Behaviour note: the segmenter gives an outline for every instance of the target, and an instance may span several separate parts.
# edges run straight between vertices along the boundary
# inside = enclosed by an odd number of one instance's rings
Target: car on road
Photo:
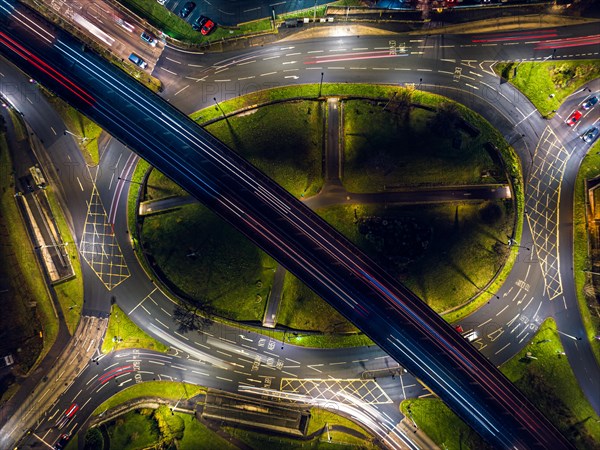
[[[566,124],[569,126],[573,126],[581,119],[582,115],[582,113],[578,110],[577,110],[573,112],[566,121]]]
[[[143,31],[140,36],[141,39],[153,47],[157,46],[157,39],[150,33],[146,31]]]
[[[131,53],[129,57],[129,60],[141,68],[144,69],[147,67],[147,62],[144,61],[144,60],[134,53]]]
[[[596,96],[591,96],[582,104],[582,108],[585,110],[588,110],[595,106],[598,102],[598,97]]]
[[[71,420],[79,409],[79,408],[78,404],[74,403],[65,411],[65,413],[64,414],[57,423],[57,429],[61,429],[71,421]]]
[[[208,19],[207,19],[201,29],[201,31],[200,29],[202,35],[207,35],[214,29],[215,25],[215,24],[212,20]]]
[[[56,450],[61,450],[65,448],[68,443],[70,439],[70,434],[64,434],[60,436],[59,440],[55,443],[54,448]]]
[[[582,139],[587,143],[593,143],[599,135],[600,131],[598,127],[594,126],[590,128],[583,134]]]
[[[197,5],[193,2],[187,2],[179,12],[179,17],[184,18],[184,19],[188,17],[195,8],[196,6]]]
[[[463,337],[469,341],[470,342],[471,342],[475,341],[478,337],[478,335],[476,331],[472,331],[465,334],[463,334]]]

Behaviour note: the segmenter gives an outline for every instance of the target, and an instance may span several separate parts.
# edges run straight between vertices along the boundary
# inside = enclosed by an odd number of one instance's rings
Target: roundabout
[[[516,150],[523,162],[525,177],[525,223],[520,243],[513,246],[518,257],[504,285],[492,291],[496,298],[469,317],[465,329],[478,330],[480,338],[473,344],[495,365],[518,353],[537,330],[546,317],[554,316],[559,330],[566,334],[562,343],[582,388],[597,411],[593,393],[597,391],[597,382],[583,375],[589,370],[598,371],[579,313],[569,263],[573,253],[569,246],[571,231],[568,219],[572,203],[572,187],[562,181],[574,179],[577,154],[581,160],[585,149],[557,120],[546,122],[526,99],[508,84],[502,84],[489,68],[499,54],[506,53],[516,60],[532,50],[524,44],[515,49],[487,49],[472,42],[469,37],[455,36],[441,44],[439,40],[415,44],[415,56],[384,58],[383,47],[389,53],[389,39],[361,38],[360,47],[348,42],[303,42],[272,46],[223,59],[222,55],[201,55],[205,68],[200,75],[188,64],[189,75],[204,76],[198,96],[181,96],[182,85],[169,84],[163,95],[185,113],[242,90],[256,90],[253,79],[261,77],[270,83],[268,76],[286,77],[287,70],[296,70],[306,83],[318,83],[321,95],[327,95],[331,85],[320,83],[326,72],[328,84],[354,81],[367,76],[375,83],[410,83],[422,90],[430,90],[461,102],[490,121]],[[113,188],[109,170],[100,171],[77,192],[79,208],[83,208],[85,194],[99,195],[105,205],[113,205],[106,214],[114,220],[115,237],[119,242],[131,275],[109,292],[85,265],[86,294],[85,315],[107,314],[111,295],[134,322],[179,353],[167,357],[186,359],[186,366],[165,361],[170,377],[227,390],[239,390],[245,374],[232,375],[236,352],[250,351],[254,358],[235,363],[245,365],[243,369],[269,375],[244,391],[262,392],[284,378],[309,378],[329,376],[346,379],[365,368],[377,369],[391,360],[380,349],[364,347],[356,349],[314,350],[282,345],[269,364],[268,352],[273,352],[279,344],[241,330],[219,325],[210,328],[195,341],[179,335],[169,314],[170,302],[140,269],[130,248],[125,213],[127,197],[121,181]],[[99,167],[116,167],[120,179],[129,179],[133,164],[129,151],[113,140],[106,150]],[[101,374],[118,356],[110,354],[102,358],[104,365],[90,364],[62,401],[66,402]],[[382,408],[391,419],[377,419],[378,435],[393,447],[389,434],[399,419],[397,404]],[[400,387],[395,379],[376,379],[394,402],[419,393],[405,390],[403,374]],[[85,387],[89,401],[82,404],[79,414],[86,417],[109,392]],[[138,373],[143,377],[157,376],[149,361]],[[459,335],[452,343],[469,353],[471,348]],[[564,108],[580,103],[584,95],[576,94]],[[359,61],[368,57],[378,64],[367,67]],[[74,226],[78,242],[83,240],[81,227]],[[172,67],[172,60],[165,59],[158,69]],[[44,140],[50,145],[59,138],[46,135]],[[193,367],[202,374],[192,377],[187,369]],[[43,419],[41,427],[51,428],[50,420]],[[445,58],[427,58],[429,52]],[[563,141],[578,144],[573,147],[563,145]],[[129,355],[132,359],[147,361],[142,357]],[[535,247],[535,255],[526,249]],[[180,54],[169,49],[171,56]]]

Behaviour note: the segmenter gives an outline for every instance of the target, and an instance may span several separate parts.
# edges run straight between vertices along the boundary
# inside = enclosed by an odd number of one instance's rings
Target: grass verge
[[[583,86],[591,80],[600,76],[600,60],[556,61],[541,62],[499,63],[494,66],[495,73],[511,83],[527,97],[544,117],[550,118],[554,115],[554,111],[559,109],[565,98]],[[515,99],[516,104],[519,99]]]
[[[60,98],[42,89],[40,90],[46,95],[48,100],[61,117],[68,131],[74,134],[75,139],[87,164],[95,166],[99,161],[98,139],[102,131],[98,125],[69,105]]]
[[[600,175],[600,141],[597,141],[588,151],[587,155],[583,159],[575,183],[573,216],[574,244],[574,256],[573,267],[576,291],[581,315],[586,331],[586,335],[590,342],[597,361],[600,363],[600,341],[594,338],[600,334],[600,317],[591,314],[590,306],[594,304],[598,308],[593,281],[591,273],[586,273],[586,271],[596,272],[598,262],[592,260],[588,252],[588,232],[594,232],[596,224],[592,223],[588,230],[586,202],[585,180],[593,178]],[[586,287],[592,288],[588,298],[586,298]]]
[[[206,393],[206,388],[192,384],[186,383],[166,381],[148,381],[131,386],[123,390],[111,397],[100,405],[92,414],[98,415],[110,409],[127,402],[138,398],[147,397],[155,397],[172,400],[187,399],[191,398],[202,393]]]
[[[108,326],[102,346],[101,353],[107,353],[127,348],[139,348],[148,349],[160,352],[166,352],[169,347],[148,335],[142,330],[132,321],[128,317],[115,303],[111,308],[111,314],[109,319]]]
[[[323,109],[320,103],[303,101],[270,105],[211,124],[206,127],[208,131],[246,159],[256,167],[267,174],[293,195],[297,197],[313,195],[319,191],[323,183],[322,175],[323,119]]]
[[[448,133],[432,132],[436,112],[418,108],[403,108],[401,113],[391,111],[393,103],[385,111],[379,102],[359,100],[350,100],[344,103],[344,124],[345,144],[343,185],[351,192],[375,192],[404,187],[417,186],[489,184],[507,182],[501,163],[494,160],[484,146],[486,135],[481,133],[474,137],[456,127]]]
[[[18,362],[19,373],[25,374],[45,355],[55,341],[58,331],[58,323],[44,277],[32,247],[30,239],[14,196],[13,170],[5,135],[3,132],[0,136],[0,227],[2,238],[0,249],[0,274],[2,274],[2,288],[8,290],[8,298],[3,296],[1,322],[4,336],[0,348],[3,354],[13,353]]]
[[[153,168],[148,178],[146,196],[145,200],[154,200],[176,196],[184,196],[189,194],[174,182],[159,171]]]
[[[156,423],[152,415],[153,410],[142,409],[129,412],[119,417],[106,427],[106,430],[110,440],[110,449],[129,450],[135,450],[148,448],[152,448],[153,444],[159,442],[161,436]]]
[[[74,273],[74,277],[68,280],[55,284],[54,289],[62,309],[67,327],[72,336],[79,322],[83,305],[84,295],[84,291],[83,280],[80,263],[78,256],[77,246],[72,236],[70,229],[67,224],[62,209],[58,203],[52,186],[46,188],[46,194],[61,236],[70,258]]]
[[[387,205],[358,205],[333,207],[319,212],[325,219],[415,293],[438,313],[461,304],[468,298],[477,294],[492,278],[505,262],[508,250],[504,242],[506,234],[512,232],[513,216],[509,201],[491,202],[459,202],[439,204],[425,204],[410,206]],[[419,245],[407,246],[406,242],[414,242]]]
[[[562,354],[563,350],[554,320],[548,319],[542,324],[531,342],[514,357],[502,366],[501,370],[577,448],[584,450],[600,447],[600,420],[583,394],[577,382],[567,359]],[[438,399],[417,399],[404,401],[401,406],[403,412],[407,415],[409,406],[412,417],[423,430],[436,444],[445,446],[448,450],[466,448],[478,449],[484,448],[479,438]]]

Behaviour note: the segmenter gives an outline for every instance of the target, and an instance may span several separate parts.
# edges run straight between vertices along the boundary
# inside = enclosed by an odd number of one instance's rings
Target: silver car
[[[128,59],[133,63],[140,67],[140,68],[145,69],[147,66],[147,62],[144,61],[144,60],[134,53],[131,53]]]
[[[600,130],[596,127],[592,127],[586,131],[583,135],[582,138],[586,143],[590,143],[594,142],[597,137],[598,137]]]

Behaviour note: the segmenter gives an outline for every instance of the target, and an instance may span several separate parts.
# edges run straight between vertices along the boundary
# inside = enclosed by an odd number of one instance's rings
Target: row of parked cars
[[[581,137],[586,143],[590,143],[594,142],[600,133],[600,129],[596,126],[591,126]],[[597,95],[595,95],[588,97],[581,106],[582,110],[586,111],[591,109],[598,103],[599,99]],[[573,126],[579,122],[583,115],[582,111],[578,109],[573,112],[565,122],[569,126]]]
[[[200,31],[202,35],[207,35],[213,31],[215,27],[215,23],[210,19],[204,15],[200,15],[192,24],[192,28],[197,31]],[[184,4],[180,10],[178,14],[182,19],[186,19],[192,12],[196,7],[196,3],[190,1]],[[164,0],[157,0],[160,2],[163,1],[161,4],[164,4]]]
[[[200,32],[203,35],[208,35],[213,31],[216,25],[212,20],[202,14],[191,24],[193,29]],[[186,19],[196,7],[195,3],[190,1],[184,4],[182,8],[180,9],[178,14],[182,19]],[[146,30],[140,36],[141,39],[152,47],[156,46],[158,41],[156,37]],[[131,53],[128,60],[144,70],[147,66],[147,62],[134,53]],[[157,0],[159,4],[164,5],[167,0]]]

